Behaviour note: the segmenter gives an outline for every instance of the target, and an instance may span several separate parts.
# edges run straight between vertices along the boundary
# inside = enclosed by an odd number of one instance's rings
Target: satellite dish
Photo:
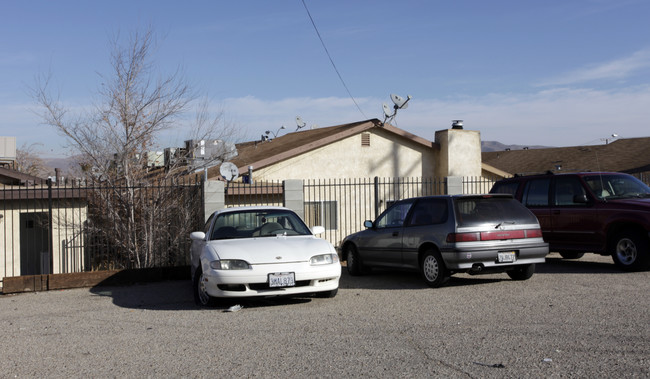
[[[296,123],[298,128],[296,129],[300,129],[306,126],[306,124],[302,119],[300,116],[296,116]]]
[[[389,106],[385,103],[383,103],[383,111],[386,117],[391,117],[392,115],[392,111]]]
[[[406,109],[408,106],[408,101],[412,98],[409,94],[406,99],[405,99],[398,95],[392,94],[390,95],[391,99],[395,105],[396,109]]]
[[[223,178],[230,182],[238,178],[239,174],[239,171],[236,165],[231,162],[224,162],[220,167],[220,173]]]

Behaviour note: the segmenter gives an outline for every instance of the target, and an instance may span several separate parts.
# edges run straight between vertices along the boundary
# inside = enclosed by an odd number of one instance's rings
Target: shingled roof
[[[7,185],[21,185],[27,183],[38,183],[43,182],[46,180],[35,176],[27,174],[11,169],[0,167],[0,183]]]
[[[237,166],[241,175],[247,171],[248,166],[252,166],[258,170],[335,142],[377,127],[381,128],[402,137],[431,148],[436,144],[430,141],[390,125],[381,123],[377,118],[353,123],[294,132],[279,136],[270,141],[255,141],[236,144],[238,155],[230,161]],[[219,166],[208,168],[208,178],[219,177]]]
[[[650,171],[650,137],[636,138],[619,139],[608,144],[554,148],[482,152],[482,161],[486,164],[512,174],[524,174],[539,173],[549,171],[555,172],[598,171],[609,171],[635,173]]]

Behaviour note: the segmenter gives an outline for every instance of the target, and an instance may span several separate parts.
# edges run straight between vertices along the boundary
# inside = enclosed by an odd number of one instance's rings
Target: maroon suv
[[[631,175],[619,173],[589,173],[550,174],[526,176],[517,176],[496,182],[490,192],[512,194],[536,215],[541,226],[544,239],[550,246],[550,251],[559,252],[565,259],[580,258],[586,252],[590,252],[612,256],[615,263],[621,268],[628,271],[647,270],[650,266],[650,187]]]

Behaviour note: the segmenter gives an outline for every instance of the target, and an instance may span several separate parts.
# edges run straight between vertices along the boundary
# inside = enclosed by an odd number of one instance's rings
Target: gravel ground
[[[104,287],[0,296],[0,377],[224,377],[452,377],[456,378],[527,377],[650,377],[650,298],[650,272],[624,273],[616,270],[610,258],[590,255],[575,261],[564,261],[553,253],[528,282],[511,281],[506,274],[482,276],[457,275],[443,288],[429,289],[416,273],[379,271],[358,278],[344,274],[338,296],[333,299],[303,298],[242,301],[220,308],[202,309],[194,305],[189,281],[174,281],[124,287]],[[228,306],[238,304],[244,307],[238,312],[226,312]]]

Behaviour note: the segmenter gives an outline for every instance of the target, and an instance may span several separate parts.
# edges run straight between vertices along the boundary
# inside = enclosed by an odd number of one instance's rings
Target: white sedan
[[[204,306],[214,305],[221,298],[315,294],[322,297],[334,297],[338,290],[341,267],[336,250],[328,241],[314,236],[324,231],[323,227],[315,226],[312,232],[294,211],[281,207],[241,207],[224,209],[211,214],[203,230],[191,233],[191,257],[192,279],[195,297],[198,304]]]

